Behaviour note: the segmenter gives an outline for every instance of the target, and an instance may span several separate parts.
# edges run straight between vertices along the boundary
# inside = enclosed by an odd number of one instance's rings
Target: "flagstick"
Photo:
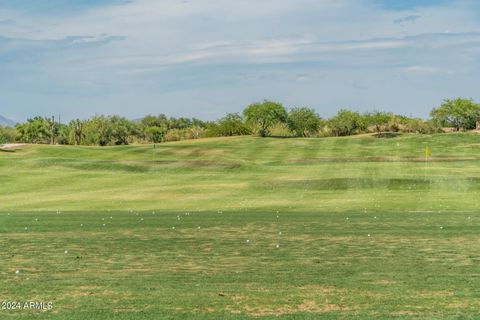
[[[431,152],[429,147],[427,147],[425,151],[425,168],[424,181],[427,181],[427,173],[428,163],[428,159],[430,155]]]
[[[427,181],[427,171],[428,161],[428,157],[426,154],[425,159],[425,170],[424,181]]]

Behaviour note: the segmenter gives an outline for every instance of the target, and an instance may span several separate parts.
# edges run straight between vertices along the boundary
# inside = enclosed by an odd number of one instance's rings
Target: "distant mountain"
[[[3,126],[14,127],[16,123],[15,122],[4,117],[0,115],[0,126]]]

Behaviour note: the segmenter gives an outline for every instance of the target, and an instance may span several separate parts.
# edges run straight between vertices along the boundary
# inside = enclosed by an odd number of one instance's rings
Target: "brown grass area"
[[[268,302],[274,298],[269,295],[275,290],[260,287],[250,286],[248,290],[254,294],[250,297],[238,293],[227,297],[234,303],[225,309],[234,314],[245,313],[253,317],[280,316],[291,314],[304,313],[324,313],[350,310],[350,308],[343,304],[341,297],[347,293],[344,289],[332,287],[316,285],[310,285],[297,288],[294,295],[290,292],[285,294],[285,299],[289,296],[301,297],[302,302],[297,304],[288,303],[283,301],[279,304],[275,301]],[[341,301],[335,304],[333,300]],[[260,293],[260,297],[256,294]]]
[[[444,298],[454,296],[454,292],[446,291],[425,291],[417,294],[417,297],[422,298]]]
[[[373,283],[373,284],[381,286],[385,286],[394,285],[398,283],[399,282],[391,280],[383,279],[378,279],[380,280],[375,280]]]
[[[253,317],[280,316],[291,314],[302,313],[313,313],[317,314],[333,312],[338,311],[346,311],[351,310],[346,307],[339,304],[330,303],[328,302],[321,304],[311,300],[305,300],[300,304],[295,306],[285,305],[280,306],[276,307],[255,307],[245,306],[242,311]],[[231,310],[232,314],[235,310]]]
[[[76,299],[86,297],[92,297],[96,299],[108,299],[108,301],[116,302],[120,301],[134,298],[134,296],[128,293],[124,292],[119,292],[105,289],[97,286],[82,286],[75,290],[63,292],[62,295],[62,299]]]
[[[444,307],[451,309],[466,309],[472,307],[473,307],[472,305],[465,302],[457,301],[449,303],[443,305],[446,306]],[[478,308],[478,304],[474,307]]]

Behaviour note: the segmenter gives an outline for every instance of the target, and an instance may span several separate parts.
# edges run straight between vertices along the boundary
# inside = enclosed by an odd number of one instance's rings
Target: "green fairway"
[[[406,135],[390,138],[368,136],[316,139],[285,139],[244,137],[209,139],[156,145],[111,147],[25,146],[17,150],[0,152],[0,240],[2,245],[0,276],[1,301],[44,301],[53,303],[53,310],[0,310],[0,319],[242,319],[261,318],[304,319],[361,319],[384,318],[427,319],[480,318],[480,220],[479,203],[480,179],[480,136],[473,134],[445,134],[441,135]],[[425,162],[425,147],[431,147],[432,157]]]

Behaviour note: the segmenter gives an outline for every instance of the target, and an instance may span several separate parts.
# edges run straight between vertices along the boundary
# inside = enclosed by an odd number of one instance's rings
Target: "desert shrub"
[[[332,118],[328,122],[328,126],[330,130],[334,136],[346,136],[360,133],[366,131],[367,127],[367,124],[362,116],[358,112],[342,109]]]
[[[0,144],[9,143],[11,143],[15,141],[16,134],[16,130],[13,128],[0,126]]]
[[[173,129],[168,131],[165,135],[164,141],[170,142],[177,141],[192,139],[194,138],[194,135],[192,131],[188,129]]]

